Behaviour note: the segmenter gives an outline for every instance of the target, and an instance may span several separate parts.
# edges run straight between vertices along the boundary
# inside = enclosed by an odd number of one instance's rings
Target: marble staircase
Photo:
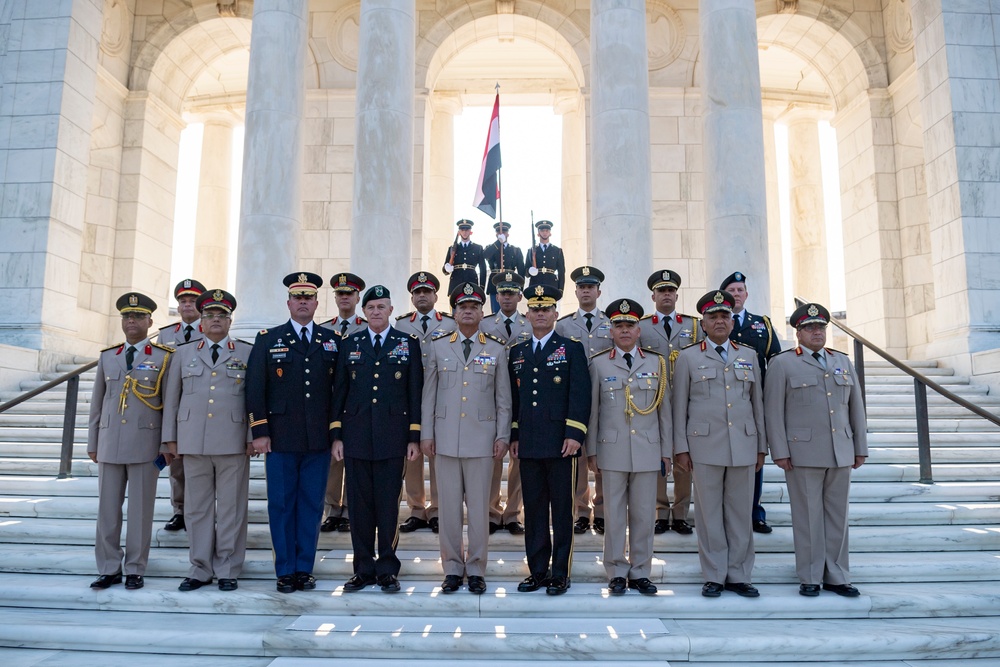
[[[789,511],[782,472],[769,462],[765,470],[764,502],[774,533],[756,536],[755,581],[763,596],[751,601],[729,594],[714,600],[702,598],[695,536],[657,535],[653,578],[661,588],[658,596],[608,598],[601,558],[603,537],[593,533],[577,536],[570,592],[560,597],[515,593],[516,583],[524,576],[523,539],[502,531],[492,536],[486,595],[441,594],[436,536],[427,530],[400,536],[403,592],[389,596],[372,589],[345,596],[340,586],[352,573],[349,535],[321,534],[317,591],[284,595],[274,592],[262,462],[252,463],[248,560],[237,591],[225,594],[212,587],[188,594],[176,591],[188,568],[186,535],[161,530],[171,513],[167,478],[161,479],[146,587],[139,591],[91,591],[97,471],[86,455],[85,441],[92,375],[82,377],[72,479],[56,480],[65,392],[54,391],[0,415],[0,648],[4,667],[23,665],[184,665],[302,667],[317,665],[389,665],[405,659],[432,660],[434,665],[523,665],[578,659],[603,664],[837,664],[865,667],[933,664],[937,667],[1000,665],[1000,429],[930,393],[935,485],[919,484],[911,378],[877,362],[869,362],[867,379],[871,458],[852,478],[852,574],[863,596],[848,600],[826,592],[816,599],[797,595]],[[915,362],[922,371],[989,410],[1000,412],[1000,397],[930,362]],[[53,378],[24,383],[23,391]],[[15,395],[0,391],[0,402]]]

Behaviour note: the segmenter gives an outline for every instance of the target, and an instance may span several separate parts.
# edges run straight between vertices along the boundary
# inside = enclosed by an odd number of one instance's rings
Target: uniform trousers
[[[604,505],[608,524],[605,532],[603,560],[609,579],[617,577],[632,579],[649,578],[653,553],[653,523],[656,489],[659,476],[659,471],[627,472],[605,470],[603,476]],[[626,553],[626,527],[628,531],[628,549]]]
[[[411,511],[410,516],[427,521],[438,516],[438,499],[437,495],[435,461],[434,457],[429,457],[430,506],[427,506],[424,479],[424,456],[422,455],[413,461],[406,460],[404,479],[407,503]]]
[[[349,518],[344,482],[345,478],[345,462],[333,460],[331,456],[331,460],[325,495],[325,518]]]
[[[709,582],[722,583],[750,583],[755,558],[750,515],[751,507],[754,466],[722,466],[694,463],[694,476],[699,482],[694,488],[699,557],[704,579]]]
[[[519,460],[507,454],[507,469],[506,500],[505,505],[501,506],[501,484],[504,464],[502,460],[493,460],[493,469],[491,482],[489,516],[489,521],[504,526],[509,523],[519,521],[523,503],[520,476],[520,465]]]
[[[171,504],[175,514],[184,514],[185,492],[185,472],[182,459],[174,459],[169,465],[171,497]]]
[[[438,471],[439,525],[440,548],[444,575],[485,576],[488,554],[489,494],[493,468],[493,459],[489,457],[462,458],[439,455],[435,457]],[[467,509],[468,533],[468,550],[463,549],[463,501]]]
[[[577,479],[575,502],[575,513],[577,518],[590,518],[592,508],[594,519],[603,519],[605,515],[602,476],[602,470],[597,466],[597,456],[586,457],[586,468],[580,466]],[[594,472],[595,484],[592,492],[589,485],[589,471]]]
[[[789,494],[797,575],[803,584],[850,584],[849,562],[848,514],[851,467],[824,468],[796,466],[785,473]]]
[[[112,575],[118,573],[143,575],[146,569],[151,541],[153,515],[159,470],[153,462],[130,464],[117,464],[98,462],[99,507],[96,528],[95,556],[99,575]],[[124,552],[121,546],[121,537],[123,514],[122,510],[127,488],[129,501],[127,512],[126,541]]]
[[[753,497],[752,502],[752,522],[762,521],[766,521],[766,511],[761,502],[763,483],[763,468],[755,473]]]
[[[351,512],[351,535],[353,550],[353,569],[355,573],[367,577],[399,574],[400,562],[395,553],[398,536],[398,520],[405,458],[370,460],[347,457],[345,470],[348,501]],[[376,537],[377,541],[377,561],[376,556]]]
[[[692,487],[692,473],[674,467],[672,471],[673,483],[673,502],[671,503],[668,493],[668,478],[661,475],[658,480],[656,503],[656,520],[672,518],[676,520],[687,520],[691,501]]]
[[[274,553],[276,576],[281,577],[300,572],[311,573],[314,566],[331,450],[324,449],[317,452],[273,452],[266,454],[265,463],[269,525]]]
[[[185,522],[190,543],[189,558],[191,565],[187,576],[205,582],[213,578],[239,578],[245,558],[248,514],[249,458],[245,454],[199,455],[186,454],[182,459],[185,471]]]
[[[578,457],[563,457],[544,459],[520,459],[520,469],[524,504],[525,548],[529,572],[538,577],[546,577],[549,573],[554,577],[569,577],[572,564],[573,542],[573,513]],[[551,536],[549,521],[551,513]]]

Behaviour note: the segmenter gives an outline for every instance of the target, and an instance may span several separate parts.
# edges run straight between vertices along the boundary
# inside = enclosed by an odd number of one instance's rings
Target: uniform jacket
[[[702,341],[705,337],[704,332],[700,326],[700,318],[674,312],[671,323],[671,336],[667,338],[661,317],[656,313],[643,317],[640,321],[640,345],[645,348],[650,349],[666,357],[668,361],[668,368],[673,383],[673,374],[677,357],[680,351],[693,343]]]
[[[502,313],[483,317],[480,323],[480,330],[504,341],[508,348],[518,343],[531,338],[531,327],[524,315],[516,312],[512,317],[511,330],[509,337],[504,322],[506,318]]]
[[[758,364],[761,371],[762,377],[766,377],[766,373],[768,361],[781,351],[780,343],[774,334],[773,327],[768,317],[751,314],[744,310],[741,325],[738,330],[735,326],[730,335],[730,339],[740,345],[752,347],[758,353]]]
[[[247,381],[247,363],[253,346],[245,341],[229,339],[220,346],[218,360],[213,364],[211,356],[212,341],[207,338],[179,346],[169,365],[164,393],[163,425],[161,438],[164,443],[176,441],[178,454],[211,455],[244,454],[250,437],[245,396]]]
[[[454,332],[458,326],[452,316],[435,310],[427,323],[428,325],[427,332],[423,331],[421,315],[417,310],[397,317],[392,327],[399,331],[416,336],[421,346],[421,363],[425,364],[431,338]]]
[[[157,336],[157,342],[162,345],[166,345],[170,347],[176,347],[187,342],[184,338],[184,331],[185,323],[181,321],[176,323],[168,325],[159,329]],[[190,341],[195,341],[203,339],[204,335],[200,323],[192,329]]]
[[[827,369],[823,369],[808,349],[797,347],[772,359],[764,394],[765,418],[772,459],[790,458],[793,466],[816,467],[846,467],[854,464],[854,456],[868,456],[865,410],[854,368],[847,356],[842,353],[827,349]]]
[[[154,461],[161,449],[162,399],[162,385],[166,378],[166,372],[172,360],[173,349],[147,340],[137,345],[132,370],[127,371],[126,356],[127,344],[122,344],[103,350],[99,356],[91,403],[88,433],[88,453],[96,453],[99,462],[118,464],[134,464]]]
[[[330,446],[329,431],[332,412],[332,382],[342,338],[336,333],[314,325],[312,338],[307,347],[301,340],[298,332],[290,321],[273,328],[264,330],[257,334],[248,362],[246,400],[253,437],[270,436],[272,452],[317,452]]]
[[[380,353],[376,355],[367,329],[343,340],[336,376],[331,438],[343,440],[345,456],[365,460],[381,460],[405,457],[408,442],[419,443],[420,435],[423,372],[420,339],[389,326],[384,332]]]
[[[540,244],[528,249],[525,254],[525,270],[529,271],[533,264],[540,272],[535,276],[530,276],[529,287],[544,283],[556,286],[560,290],[564,290],[566,277],[564,254],[561,248],[551,243],[543,251]],[[533,263],[533,257],[537,259]]]
[[[572,314],[561,317],[556,324],[556,332],[560,335],[582,343],[589,357],[608,349],[614,344],[610,336],[611,324],[605,313],[601,312],[592,320],[592,329],[588,331],[586,325],[586,318],[578,310]]]
[[[590,374],[592,386],[592,400],[591,417],[587,435],[587,455],[598,457],[598,467],[603,470],[626,472],[660,471],[661,458],[672,458],[672,420],[669,387],[666,376],[666,361],[661,355],[637,348],[631,369],[615,347],[593,356],[590,361]],[[644,410],[653,404],[661,378],[665,385],[661,394],[662,398],[658,408],[645,416],[632,409],[632,416],[627,415],[626,386],[635,407]]]
[[[500,340],[479,332],[474,337],[469,357],[466,361],[460,334],[456,332],[435,338],[428,344],[424,374],[421,433],[421,439],[435,439],[436,453],[453,457],[493,457],[493,442],[499,439],[509,443],[511,422],[511,389],[506,348]]]
[[[585,443],[591,408],[591,388],[586,356],[582,345],[554,332],[542,349],[541,360],[536,363],[530,339],[511,348],[509,352],[509,367],[513,409],[512,440],[519,441],[518,458],[531,459],[560,458],[564,439],[570,438]]]
[[[484,248],[479,244],[469,241],[466,248],[461,240],[458,243],[448,248],[445,255],[444,264],[452,263],[454,267],[453,271],[450,275],[450,279],[448,293],[450,294],[453,289],[464,282],[470,282],[485,286],[488,274],[484,254]],[[453,261],[451,254],[454,248],[455,254]],[[442,272],[448,275],[443,265]]]
[[[348,325],[344,336],[348,336],[359,331],[367,330],[368,322],[365,318],[355,314],[353,317],[348,320]],[[342,324],[339,315],[318,325],[322,327],[333,331],[341,336]]]
[[[752,348],[745,348],[729,341],[728,363],[724,363],[709,340],[681,350],[676,362],[673,379],[673,412],[674,454],[689,452],[692,462],[721,466],[747,466],[756,464],[758,453],[767,453],[765,433],[762,388],[756,353]]]
[[[492,284],[490,278],[501,270],[501,250],[499,242],[495,242],[484,248],[484,258],[489,270],[485,286],[487,294],[496,294],[496,286]],[[503,270],[525,275],[525,265],[521,249],[508,243],[503,249]]]

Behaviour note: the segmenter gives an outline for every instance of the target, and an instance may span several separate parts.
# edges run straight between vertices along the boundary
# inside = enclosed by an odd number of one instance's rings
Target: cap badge
[[[587,276],[591,275],[590,274],[590,269],[587,265],[582,268],[582,275]]]
[[[298,276],[298,282],[303,283],[307,282],[308,278],[306,274],[301,272]]]
[[[662,272],[662,280],[666,281],[671,279],[670,278],[670,270],[666,270]]]
[[[134,307],[138,305],[139,300],[137,295],[135,294],[130,294],[129,297],[128,301],[130,306]]]
[[[342,274],[339,277],[339,284],[342,285],[346,285],[347,283],[346,275]]]
[[[419,273],[417,278],[419,283],[423,283],[427,282],[427,278],[426,273],[422,272],[420,273]]]
[[[539,297],[543,296],[545,291],[543,286],[541,285],[537,285],[534,291],[536,296],[540,296]]]
[[[743,277],[741,273],[740,272],[736,272],[734,278],[735,276],[736,281],[741,282],[743,281]]]
[[[623,301],[620,307],[620,312],[624,314],[630,312],[631,309],[628,301]]]
[[[722,292],[718,291],[714,296],[714,302],[717,304],[721,304],[724,302],[725,298]]]
[[[505,274],[505,281],[510,282],[514,281],[513,280],[513,275],[510,271]]]
[[[472,295],[474,292],[474,288],[472,284],[470,283],[466,283],[464,290],[463,290],[466,295]]]
[[[819,311],[815,304],[813,304],[808,308],[807,312],[809,316],[814,317],[818,315]]]
[[[192,287],[192,283],[190,279],[185,279],[183,283],[183,288],[187,289]]]
[[[382,286],[376,286],[374,292],[375,290],[375,295],[378,297],[382,297],[383,293],[383,289]]]
[[[215,290],[212,295],[213,299],[216,301],[222,301],[224,297],[223,291],[219,290]]]

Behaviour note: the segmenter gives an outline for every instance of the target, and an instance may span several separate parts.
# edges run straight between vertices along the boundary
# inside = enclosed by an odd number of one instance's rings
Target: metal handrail
[[[857,333],[842,321],[836,318],[831,318],[832,324],[854,339],[855,365],[864,402],[867,406],[864,377],[864,347],[868,348],[897,368],[912,377],[914,382],[920,479],[921,483],[933,484],[930,445],[929,416],[926,389],[929,387],[945,398],[1000,427],[1000,417],[950,391],[933,380],[907,365],[894,356]],[[796,306],[802,306],[808,302],[799,297],[794,297]]]
[[[61,376],[39,387],[24,393],[0,405],[0,414],[5,411],[58,386],[65,382],[68,383],[65,406],[58,479],[64,479],[72,476],[72,460],[75,432],[80,375],[96,367],[98,361],[93,361]]]

